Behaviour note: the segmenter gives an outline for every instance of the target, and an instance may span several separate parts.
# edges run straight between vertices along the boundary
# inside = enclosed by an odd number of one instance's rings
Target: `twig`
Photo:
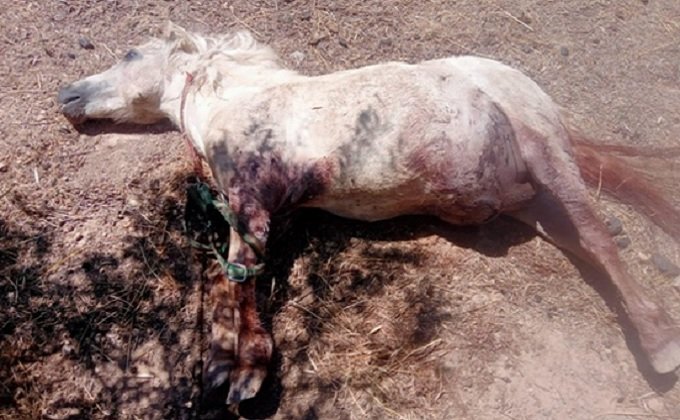
[[[371,392],[369,392],[369,394],[378,405],[386,412],[397,418],[401,419],[405,418],[404,417],[394,410],[388,407],[379,399]]]
[[[599,202],[601,191],[603,178],[602,173],[603,175],[603,166],[604,165],[600,164],[599,169],[599,173],[598,186],[596,192],[596,198]]]
[[[411,351],[398,362],[402,363],[412,356],[418,353],[422,352],[438,345],[443,341],[441,338],[438,338],[425,345],[415,349]]]
[[[358,407],[364,417],[365,417],[367,413],[366,412],[363,408],[358,402],[354,394],[351,389],[351,388],[348,387],[347,389],[350,394],[351,397],[356,406]]]
[[[507,11],[504,10],[501,12],[516,22],[523,26],[527,29],[533,32],[534,30],[531,26],[524,22]]]
[[[235,21],[240,24],[247,28],[250,31],[256,35],[261,38],[263,38],[263,35],[258,31],[241,19],[235,14],[233,6],[230,6],[229,8],[232,15]]]
[[[310,310],[299,304],[293,301],[289,302],[292,306],[305,312],[319,320],[322,320],[322,318],[318,315]]]
[[[26,89],[22,90],[9,90],[1,92],[3,96],[7,96],[17,94],[41,94],[45,93],[45,91],[41,89]]]
[[[102,43],[100,44],[114,59],[118,59],[118,56],[110,49],[106,43]]]
[[[12,186],[11,186],[4,191],[5,192],[0,193],[0,199],[2,198],[10,192],[11,192],[14,187]]]
[[[132,343],[132,332],[133,328],[131,328],[131,330],[129,334],[128,333],[128,338],[126,354],[125,363],[125,367],[124,371],[128,373],[130,360],[131,359]]]
[[[607,412],[605,413],[601,413],[594,417],[594,419],[597,419],[605,417],[614,416],[623,416],[632,417],[630,416],[639,417],[648,417],[662,419],[672,419],[673,417],[666,415],[660,415],[651,413],[635,412]]]
[[[308,354],[308,359],[314,370],[315,371],[313,372],[318,374],[318,368],[312,357]]]

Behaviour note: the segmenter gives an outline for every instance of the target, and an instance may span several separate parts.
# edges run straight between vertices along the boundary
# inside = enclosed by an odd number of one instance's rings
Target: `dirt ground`
[[[680,3],[676,0],[558,0],[304,1],[76,1],[20,2],[0,0],[0,295],[0,418],[208,418],[271,417],[281,419],[425,418],[442,419],[680,419],[680,387],[674,374],[656,375],[641,355],[634,335],[608,283],[514,222],[501,219],[479,228],[452,228],[430,218],[409,218],[373,224],[357,223],[314,211],[300,212],[281,225],[271,244],[268,271],[259,281],[260,309],[275,339],[276,355],[262,393],[232,409],[208,407],[201,400],[202,353],[208,329],[200,260],[194,255],[183,231],[185,188],[191,177],[178,133],[163,123],[148,130],[91,123],[77,131],[59,114],[54,100],[59,86],[109,66],[131,46],[144,40],[169,18],[196,31],[217,33],[244,27],[275,48],[289,66],[311,75],[390,60],[414,61],[456,54],[474,54],[496,58],[526,71],[556,99],[574,124],[601,142],[645,147],[680,146]],[[602,215],[623,221],[622,254],[636,277],[680,321],[680,276],[658,262],[660,257],[680,265],[680,246],[627,207],[592,194]]]

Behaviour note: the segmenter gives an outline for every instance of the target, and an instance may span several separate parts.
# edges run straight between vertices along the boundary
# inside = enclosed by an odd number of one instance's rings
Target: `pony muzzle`
[[[81,123],[87,119],[86,108],[93,90],[95,90],[93,84],[87,81],[81,81],[63,87],[58,91],[57,100],[61,108],[61,112],[73,123]]]

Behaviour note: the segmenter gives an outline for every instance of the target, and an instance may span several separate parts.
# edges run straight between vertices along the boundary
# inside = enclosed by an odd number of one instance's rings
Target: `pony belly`
[[[310,207],[319,208],[342,217],[370,222],[388,219],[404,215],[417,214],[426,214],[436,198],[431,194],[427,194],[420,182],[413,181],[402,183],[396,183],[382,188],[358,187],[352,187],[345,185],[333,185],[322,194],[302,204],[303,207]]]
[[[479,188],[452,190],[433,189],[432,184],[418,182],[380,191],[353,190],[335,191],[318,196],[301,206],[319,208],[342,217],[365,221],[378,221],[405,215],[434,215],[452,224],[463,225],[479,224],[487,222],[500,214],[521,208],[532,199],[535,193],[530,184],[520,183],[505,185],[506,189],[499,189],[496,184],[487,189]]]
[[[347,196],[329,196],[317,197],[300,205],[301,207],[318,208],[339,216],[351,219],[371,222],[393,218],[401,215],[412,214],[418,214],[411,206],[407,206],[397,200],[387,200],[382,196],[359,195],[351,194]]]
[[[535,189],[528,183],[514,184],[508,189],[489,192],[482,192],[462,199],[450,193],[444,198],[440,199],[431,213],[451,224],[460,225],[476,225],[488,222],[502,214],[518,210],[526,206],[535,196]]]

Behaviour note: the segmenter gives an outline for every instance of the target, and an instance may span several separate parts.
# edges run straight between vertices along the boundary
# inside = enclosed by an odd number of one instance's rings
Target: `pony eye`
[[[125,61],[133,61],[133,60],[141,58],[142,56],[140,52],[134,49],[130,50],[125,54],[125,55],[123,59]]]

